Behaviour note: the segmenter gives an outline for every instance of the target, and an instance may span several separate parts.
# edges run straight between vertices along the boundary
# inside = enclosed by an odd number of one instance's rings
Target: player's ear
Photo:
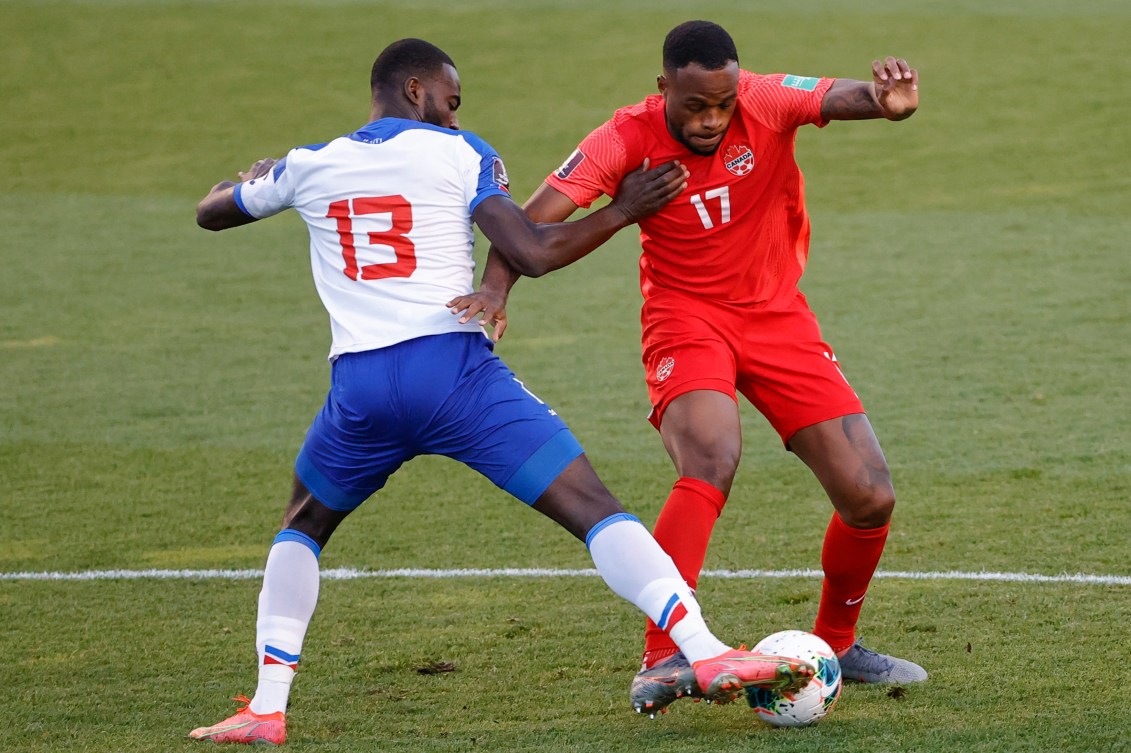
[[[669,85],[668,78],[662,74],[657,76],[657,88],[660,94],[666,97],[667,92]]]
[[[412,76],[406,79],[404,83],[404,93],[407,100],[414,105],[420,105],[424,98],[423,85],[419,78]]]

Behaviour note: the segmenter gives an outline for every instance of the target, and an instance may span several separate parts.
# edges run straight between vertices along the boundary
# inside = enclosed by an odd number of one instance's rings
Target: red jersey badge
[[[755,162],[753,151],[748,146],[742,145],[731,145],[724,151],[723,158],[726,169],[733,174],[740,177],[746,175],[753,169]]]

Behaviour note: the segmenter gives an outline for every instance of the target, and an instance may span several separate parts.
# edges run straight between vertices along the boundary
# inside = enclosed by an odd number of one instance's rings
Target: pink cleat
[[[732,702],[745,687],[759,687],[782,693],[795,692],[806,686],[815,674],[815,668],[810,664],[797,658],[763,654],[747,651],[744,646],[733,649],[713,658],[695,662],[692,666],[703,697],[710,702],[723,704]]]
[[[213,726],[194,729],[188,734],[191,739],[210,741],[220,744],[256,744],[279,745],[286,741],[286,724],[284,712],[259,715],[249,709],[250,700],[241,695],[231,699],[243,704],[234,715]]]

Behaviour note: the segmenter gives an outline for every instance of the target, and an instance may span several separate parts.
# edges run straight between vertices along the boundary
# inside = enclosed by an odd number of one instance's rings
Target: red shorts
[[[842,416],[864,412],[861,401],[840,371],[831,347],[822,340],[817,320],[801,293],[787,306],[774,309],[754,309],[713,302],[675,292],[652,290],[642,309],[643,359],[652,410],[649,419],[658,430],[666,407],[678,396],[694,390],[711,390],[725,393],[737,401],[737,393],[743,394],[769,421],[785,443],[801,428]]]

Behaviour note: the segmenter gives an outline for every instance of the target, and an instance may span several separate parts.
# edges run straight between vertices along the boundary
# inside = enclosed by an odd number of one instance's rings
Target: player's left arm
[[[453,298],[448,304],[452,314],[459,316],[460,323],[465,323],[478,316],[480,323],[492,325],[492,339],[497,342],[502,338],[507,327],[506,306],[509,293],[521,274],[509,264],[496,246],[492,245],[487,257],[479,289],[469,294]],[[523,210],[534,223],[560,223],[569,218],[579,207],[570,198],[543,182],[523,206]]]
[[[904,120],[912,115],[918,107],[918,71],[909,66],[906,60],[889,56],[883,61],[872,61],[873,80],[869,82],[838,78],[826,92],[821,102],[821,115],[824,120],[853,120],[883,118],[894,121]]]
[[[236,200],[235,195],[236,181],[226,180],[215,185],[197,205],[197,223],[201,228],[217,231],[247,224],[258,220],[242,210]],[[276,159],[266,158],[256,162],[246,171],[238,172],[239,182],[249,181],[266,175],[276,163]]]

